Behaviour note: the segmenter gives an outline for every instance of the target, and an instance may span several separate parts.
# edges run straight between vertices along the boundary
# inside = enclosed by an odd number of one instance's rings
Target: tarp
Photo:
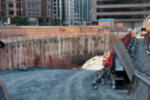
[[[105,22],[110,21],[114,22],[116,20],[114,19],[100,19],[97,21],[101,22]]]

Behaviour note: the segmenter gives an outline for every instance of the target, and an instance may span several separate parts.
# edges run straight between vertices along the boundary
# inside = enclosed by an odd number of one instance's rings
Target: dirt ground
[[[92,87],[92,75],[97,71],[91,70],[72,70],[50,69],[46,69],[32,68],[27,71],[23,72],[22,72],[16,69],[5,71],[0,72],[0,78],[4,83],[8,92],[8,93],[10,100],[126,100],[127,95],[126,92],[121,92],[118,90],[112,90],[110,86],[101,84],[98,86],[98,90],[94,90]]]

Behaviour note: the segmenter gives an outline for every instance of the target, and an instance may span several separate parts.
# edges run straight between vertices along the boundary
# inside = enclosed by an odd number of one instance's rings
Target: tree
[[[11,24],[21,25],[25,25],[26,20],[25,22],[25,20],[26,19],[20,16],[16,16],[11,19]]]
[[[64,20],[59,21],[61,20],[56,20],[50,25],[54,26],[58,26],[63,25],[61,26],[66,26],[66,23],[65,25]]]
[[[55,20],[52,24],[52,26],[59,26],[60,25],[60,21],[59,20]]]

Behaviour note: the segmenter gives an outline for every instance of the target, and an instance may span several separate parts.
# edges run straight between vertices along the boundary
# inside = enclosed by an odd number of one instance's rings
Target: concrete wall
[[[59,68],[77,68],[86,60],[96,55],[101,54],[105,51],[109,50],[111,48],[112,44],[126,35],[126,34],[121,33],[113,34],[93,34],[95,33],[89,34],[82,34],[84,33],[80,34],[75,33],[77,34],[60,34],[42,35],[38,35],[22,37],[4,38],[0,40],[6,44],[5,48],[0,49],[0,70],[3,70],[15,68],[21,65],[25,65],[29,67],[35,66],[38,67]]]
[[[132,81],[131,86],[129,91],[128,96],[130,100],[150,100],[150,77],[146,74],[141,72],[135,71],[135,73],[133,74],[135,74]]]
[[[149,86],[142,81],[140,79],[138,83],[137,82],[137,87],[136,88],[133,96],[133,100],[149,100],[150,98],[150,86]]]

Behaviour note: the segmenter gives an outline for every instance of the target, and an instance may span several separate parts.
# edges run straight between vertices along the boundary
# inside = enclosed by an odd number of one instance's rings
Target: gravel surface
[[[26,71],[20,71],[16,69],[7,71],[4,71],[0,72],[0,78],[4,83],[6,87],[10,100],[126,100],[127,93],[117,93],[120,91],[111,89],[111,87],[107,85],[98,85],[98,90],[93,90],[93,88],[91,84],[93,79],[92,80],[92,75],[97,71],[85,70],[65,70],[55,69],[51,70],[49,69],[45,69],[31,68],[30,70]]]
[[[140,70],[148,75],[150,75],[150,55],[147,55],[146,52],[146,48],[144,44],[144,38],[142,37],[137,37],[139,45],[139,47],[137,51],[138,57],[139,58],[135,61],[140,68]]]

